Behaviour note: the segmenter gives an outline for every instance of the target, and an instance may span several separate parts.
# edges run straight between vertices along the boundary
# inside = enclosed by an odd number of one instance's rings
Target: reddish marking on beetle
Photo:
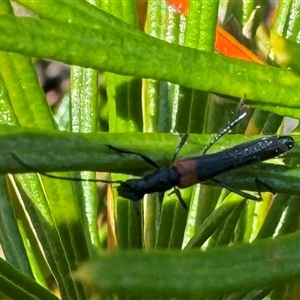
[[[185,188],[196,184],[200,182],[199,181],[197,174],[196,165],[197,160],[193,158],[189,158],[187,159],[179,160],[174,163],[174,166],[180,175],[180,180],[178,185],[176,185],[180,188]]]

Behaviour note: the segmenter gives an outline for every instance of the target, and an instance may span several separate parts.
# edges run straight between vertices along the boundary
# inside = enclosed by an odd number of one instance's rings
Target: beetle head
[[[117,188],[118,195],[122,197],[130,200],[135,202],[141,200],[143,197],[145,193],[144,192],[140,185],[140,180],[138,179],[130,179],[125,182],[122,182]]]

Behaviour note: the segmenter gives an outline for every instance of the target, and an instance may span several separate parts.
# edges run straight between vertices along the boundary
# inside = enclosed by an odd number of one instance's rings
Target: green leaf
[[[5,298],[16,299],[43,299],[56,300],[59,299],[47,290],[42,287],[29,277],[25,276],[18,270],[2,259],[0,259],[0,264],[1,274],[0,278],[1,288],[1,293]]]
[[[98,10],[99,14],[105,21],[96,28],[87,27],[74,24],[27,18],[20,18],[2,15],[0,22],[0,50],[22,53],[30,56],[50,58],[72,64],[96,69],[100,69],[120,74],[170,81],[187,87],[240,97],[245,94],[260,107],[280,114],[300,117],[297,111],[291,110],[299,100],[300,89],[299,78],[292,73],[288,71],[227,58],[220,55],[205,52],[168,43],[151,37],[139,31],[130,30],[124,26],[119,26],[120,20],[109,23],[114,18]],[[112,61],[109,57],[117,58]],[[57,40],[61,41],[58,45]]]
[[[0,236],[2,249],[7,261],[9,262],[17,268],[22,271],[22,273],[30,277],[34,277],[33,276],[31,268],[26,252],[24,245],[23,239],[18,226],[17,217],[14,211],[9,194],[6,179],[3,175],[0,179],[1,199],[1,205],[0,212],[1,210],[0,225]]]
[[[295,280],[300,278],[299,260],[299,232],[275,239],[266,239],[250,244],[242,244],[217,248],[204,252],[192,250],[182,252],[178,251],[149,251],[145,252],[137,251],[121,251],[104,253],[94,260],[81,266],[74,275],[80,280],[97,288],[101,294],[116,294],[125,297],[176,298],[190,299],[203,298],[211,298],[234,292],[246,292],[255,289],[269,288],[284,283],[289,280]]]

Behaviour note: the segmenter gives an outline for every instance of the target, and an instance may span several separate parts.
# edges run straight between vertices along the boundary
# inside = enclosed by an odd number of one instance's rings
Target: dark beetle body
[[[179,190],[175,187],[184,188],[209,180],[212,180],[218,184],[236,193],[257,201],[261,199],[224,185],[214,177],[228,171],[246,166],[257,162],[261,162],[278,156],[290,150],[294,145],[294,141],[292,137],[288,136],[280,136],[266,137],[238,145],[213,154],[205,154],[180,160],[174,161],[178,152],[185,142],[188,135],[185,135],[176,149],[172,162],[174,164],[168,168],[159,166],[149,158],[141,154],[127,150],[121,149],[108,145],[109,148],[119,153],[133,154],[138,155],[146,162],[156,168],[155,172],[138,179],[131,179],[124,181],[114,181],[106,180],[60,177],[46,173],[40,173],[43,175],[52,178],[67,180],[112,183],[118,183],[117,191],[120,196],[135,202],[141,200],[145,194],[150,194],[156,192],[164,192],[173,188],[182,206],[187,209],[187,207],[180,195]],[[31,167],[14,154],[12,155],[17,161],[27,169],[37,172],[39,172]],[[220,133],[217,137],[218,140],[221,136],[237,122],[235,120],[232,124]]]
[[[117,188],[118,193],[121,197],[129,199],[133,201],[138,201],[142,199],[144,195],[156,192],[164,192],[178,185],[181,175],[174,167],[169,168],[161,167],[154,172],[141,178],[137,179],[130,179],[120,184]]]
[[[246,166],[257,162],[261,162],[275,157],[288,151],[294,146],[294,141],[292,137],[288,136],[275,136],[271,137],[267,137],[244,143],[216,153],[189,158],[176,161],[170,168],[160,167],[154,172],[139,179],[130,179],[121,183],[117,189],[119,196],[135,201],[141,200],[145,194],[157,192],[164,192],[176,186],[180,188],[185,188],[212,178],[224,172]]]

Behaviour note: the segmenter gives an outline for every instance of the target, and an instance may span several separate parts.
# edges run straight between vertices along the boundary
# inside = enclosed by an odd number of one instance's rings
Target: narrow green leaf
[[[1,246],[6,259],[10,263],[16,268],[18,268],[24,274],[30,277],[33,277],[33,275],[29,261],[26,252],[22,238],[18,227],[17,218],[14,211],[8,191],[7,186],[6,178],[1,175],[0,182],[1,197],[0,206],[0,234]]]
[[[2,259],[0,259],[0,264],[1,274],[0,278],[1,286],[1,294],[7,298],[14,299],[24,299],[33,300],[42,299],[57,300],[58,298],[38,284],[35,281],[28,277],[23,275],[21,272],[13,267],[8,263]]]
[[[71,273],[71,268],[70,264],[72,261],[68,259],[67,255],[70,255],[71,249],[63,246],[61,239],[64,239],[65,243],[70,240],[70,237],[64,233],[66,225],[61,222],[57,224],[56,223],[52,215],[45,193],[41,190],[35,174],[27,175],[18,175],[16,176],[20,184],[19,188],[26,210],[30,216],[31,221],[36,231],[38,238],[41,243],[44,252],[54,277],[57,282],[61,295],[71,299],[77,299],[75,284],[71,278],[66,275]],[[70,219],[73,215],[72,211],[68,216],[68,223],[70,223]],[[57,221],[63,219],[58,217]],[[67,217],[65,213],[63,217]]]
[[[283,213],[286,208],[288,203],[289,197],[288,195],[278,195],[270,208],[269,212],[260,230],[257,235],[256,239],[260,239],[273,236],[282,216]]]
[[[98,288],[101,293],[111,293],[128,297],[132,296],[154,298],[180,298],[188,299],[211,298],[234,292],[244,292],[256,289],[269,288],[287,281],[299,279],[300,275],[299,260],[299,233],[273,239],[266,239],[250,244],[242,244],[212,249],[205,252],[197,251],[150,251],[146,252],[132,251],[109,252],[101,255],[98,259],[81,266],[74,276],[93,287]]]
[[[249,99],[254,100],[256,105],[262,106],[261,101],[268,104],[269,110],[282,114],[299,117],[298,112],[287,108],[295,107],[299,100],[300,89],[299,78],[292,73],[288,71],[227,58],[216,54],[202,52],[197,50],[171,44],[151,37],[141,32],[127,29],[121,26],[104,26],[99,25],[99,29],[90,28],[73,24],[36,19],[2,16],[0,23],[0,50],[15,52],[37,57],[48,57],[71,64],[97,69],[101,69],[120,74],[164,80],[180,84],[188,87],[240,97],[246,93]],[[117,60],[111,60],[107,57],[117,57]],[[58,44],[56,40],[65,41]],[[48,38],[44,37],[46,31]],[[99,10],[99,14],[104,13]]]
[[[195,234],[191,239],[185,246],[184,250],[188,250],[197,247],[202,246],[205,241],[216,231],[219,226],[236,207],[240,205],[242,200],[239,196],[234,199],[227,202],[222,203],[220,207],[219,207],[211,213],[203,223],[203,224],[196,229]]]
[[[98,72],[94,70],[73,66],[71,69],[71,78],[70,76],[71,85],[70,98],[71,96],[70,106],[71,128],[72,132],[95,132],[97,128],[98,114]],[[76,244],[88,243],[89,253],[95,253],[100,244],[97,221],[98,215],[98,205],[97,188],[94,183],[84,182],[76,183],[78,199],[84,213],[82,214],[84,229],[89,239],[86,240],[82,234],[82,241],[79,241],[79,236],[76,237]],[[95,173],[87,172],[82,172],[77,176],[87,179],[96,179]],[[79,257],[86,258],[88,254],[83,251]],[[81,247],[77,247],[77,251],[81,253]]]

